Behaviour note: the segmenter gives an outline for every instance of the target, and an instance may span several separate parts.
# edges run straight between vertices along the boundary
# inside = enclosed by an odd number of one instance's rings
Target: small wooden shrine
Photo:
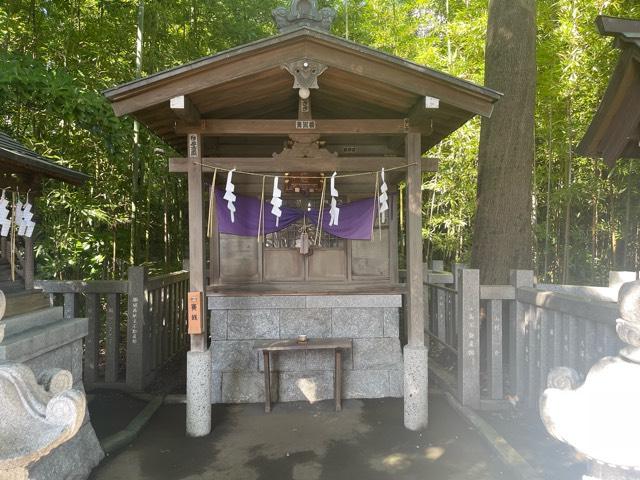
[[[187,433],[205,436],[211,429],[210,402],[256,402],[265,400],[262,357],[256,354],[257,345],[266,340],[286,340],[302,334],[312,338],[349,339],[354,347],[343,355],[344,398],[405,396],[405,425],[413,430],[427,426],[427,353],[424,340],[421,172],[436,170],[438,162],[422,155],[477,114],[489,117],[500,93],[329,34],[335,11],[317,8],[316,1],[293,0],[288,8],[278,8],[272,13],[281,33],[110,89],[105,93],[117,115],[132,115],[184,156],[170,160],[169,171],[188,175],[191,286],[194,312],[190,317],[191,347],[187,361]],[[272,361],[271,389],[281,401],[330,399],[336,379],[331,352],[280,352]],[[398,283],[398,230],[401,209],[406,222],[407,284]],[[403,307],[408,344],[401,350],[399,313]],[[397,185],[406,181],[402,206]],[[206,323],[205,305],[211,313],[210,327]],[[197,300],[199,291],[207,301]]]
[[[619,158],[640,158],[640,20],[599,16],[595,22],[601,34],[614,37],[615,45],[622,51],[601,103],[584,137],[578,147],[578,153],[587,157],[602,158],[612,167]]]
[[[76,185],[82,185],[89,177],[84,174],[57,164],[52,160],[41,156],[25,147],[17,141],[4,133],[0,131],[0,198],[5,198],[8,202],[6,209],[8,213],[0,219],[11,223],[13,203],[31,201],[40,194],[43,178],[50,178]],[[16,231],[19,254],[15,254],[16,260],[11,263],[11,242],[10,229],[6,228],[4,236],[0,234],[0,289],[6,293],[32,289],[34,280],[34,237],[30,235],[18,235]]]

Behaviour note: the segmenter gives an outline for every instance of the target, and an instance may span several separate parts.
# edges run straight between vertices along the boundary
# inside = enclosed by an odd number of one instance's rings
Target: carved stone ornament
[[[0,365],[0,478],[28,478],[28,467],[76,435],[83,423],[85,417],[86,401],[84,394],[78,390],[71,389],[71,376],[69,372],[54,370],[42,373],[38,382],[32,370],[23,364],[4,363]]]
[[[302,27],[310,27],[326,31],[330,31],[331,27],[336,16],[336,11],[328,7],[318,10],[317,0],[292,0],[288,9],[284,7],[279,7],[273,10],[272,15],[275,22],[280,32],[283,33]]]
[[[282,68],[288,71],[294,78],[294,82],[293,89],[299,89],[300,98],[308,100],[311,89],[319,89],[318,78],[327,68],[327,66],[318,62],[306,59],[303,59],[292,62],[283,65]]]
[[[584,479],[619,480],[640,480],[640,358],[638,354],[640,342],[640,281],[626,283],[619,292],[620,311],[623,318],[618,320],[617,331],[621,340],[630,345],[621,351],[619,356],[603,358],[590,369],[582,385],[575,389],[578,373],[564,366],[553,370],[549,376],[549,388],[543,394],[540,401],[540,411],[543,422],[550,434],[559,440],[569,444],[589,459],[588,474]]]

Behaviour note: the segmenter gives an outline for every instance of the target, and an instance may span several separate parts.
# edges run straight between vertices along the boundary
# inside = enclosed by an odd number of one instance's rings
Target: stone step
[[[29,360],[40,356],[47,352],[55,350],[61,347],[83,338],[88,335],[88,320],[85,318],[76,318],[74,319],[63,319],[39,328],[34,328],[10,337],[0,344],[0,361],[25,362]]]
[[[51,307],[38,310],[33,312],[16,315],[0,320],[0,343],[7,338],[35,328],[45,326],[62,320],[63,316],[63,307]]]
[[[6,308],[4,318],[8,318],[14,316],[37,311],[45,308],[49,308],[50,304],[48,296],[39,290],[23,290],[12,293],[5,293],[6,299]]]

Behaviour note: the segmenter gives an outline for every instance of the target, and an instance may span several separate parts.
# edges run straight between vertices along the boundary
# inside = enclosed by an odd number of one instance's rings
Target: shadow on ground
[[[381,479],[477,480],[512,479],[499,461],[472,430],[460,419],[443,398],[433,397],[430,403],[430,426],[422,433],[410,432],[403,427],[403,403],[401,399],[359,400],[345,401],[343,412],[335,413],[332,402],[275,404],[271,414],[265,414],[262,405],[232,405],[216,406],[213,413],[214,431],[208,437],[197,439],[185,438],[185,405],[168,405],[161,408],[135,443],[116,456],[108,459],[91,475],[93,480],[165,479],[198,480],[202,479],[249,480],[332,480]]]

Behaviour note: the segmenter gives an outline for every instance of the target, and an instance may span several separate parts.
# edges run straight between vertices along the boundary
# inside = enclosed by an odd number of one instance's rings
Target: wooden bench
[[[256,342],[254,348],[258,350],[262,351],[264,362],[265,396],[265,412],[271,412],[271,398],[270,353],[286,351],[315,350],[333,350],[335,359],[334,368],[334,389],[335,407],[336,411],[341,411],[342,369],[342,351],[352,349],[352,340],[343,338],[329,338],[327,339],[310,339],[304,343],[298,343],[296,339],[288,340],[269,340]]]

